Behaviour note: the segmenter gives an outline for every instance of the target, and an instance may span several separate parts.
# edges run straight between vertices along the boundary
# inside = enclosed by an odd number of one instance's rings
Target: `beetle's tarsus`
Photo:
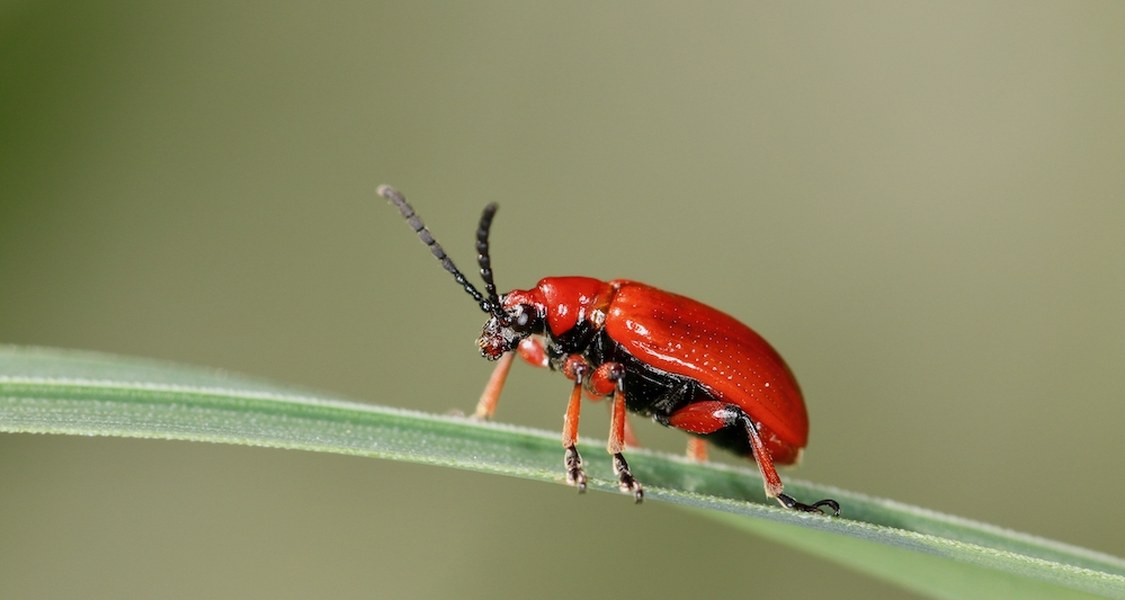
[[[635,503],[639,504],[643,502],[644,496],[643,486],[639,483],[631,473],[627,462],[621,453],[615,453],[613,456],[613,471],[618,476],[619,488],[623,493],[633,494]]]
[[[833,499],[824,499],[816,502],[810,505],[802,503],[787,494],[782,493],[777,496],[778,502],[784,507],[788,509],[814,513],[819,513],[834,517],[839,517],[841,509],[839,503]],[[823,511],[821,507],[828,507],[830,512]]]
[[[587,478],[582,464],[582,460],[575,446],[571,445],[565,449],[564,460],[564,464],[567,473],[566,476],[567,483],[576,487],[579,493],[585,493],[587,488]]]

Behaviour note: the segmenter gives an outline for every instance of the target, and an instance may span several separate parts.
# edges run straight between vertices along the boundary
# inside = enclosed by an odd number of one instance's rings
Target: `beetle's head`
[[[489,236],[492,220],[498,208],[498,204],[490,203],[484,208],[478,225],[476,246],[480,273],[485,285],[484,295],[475,288],[447,255],[400,192],[387,185],[377,187],[377,193],[398,207],[402,215],[442,265],[490,317],[484,326],[478,342],[482,356],[490,360],[497,360],[506,352],[514,350],[522,339],[543,331],[543,301],[535,296],[535,292],[516,290],[500,298],[497,292],[490,263]]]
[[[485,324],[477,341],[482,356],[489,360],[499,359],[504,353],[515,349],[522,340],[534,334],[544,334],[544,305],[536,290],[515,290],[504,295],[500,302],[500,314],[493,314]]]

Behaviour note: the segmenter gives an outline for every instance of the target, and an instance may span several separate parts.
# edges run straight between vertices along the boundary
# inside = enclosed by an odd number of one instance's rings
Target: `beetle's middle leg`
[[[618,476],[619,489],[623,492],[633,495],[635,502],[642,503],[644,495],[643,486],[635,479],[623,454],[626,437],[626,408],[624,388],[625,366],[615,362],[607,362],[598,366],[591,375],[590,386],[594,392],[603,395],[613,394],[611,410],[611,423],[607,446],[607,451],[612,457],[614,473]]]

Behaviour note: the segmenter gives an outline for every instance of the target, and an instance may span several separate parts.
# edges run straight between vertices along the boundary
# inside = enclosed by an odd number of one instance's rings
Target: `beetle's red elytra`
[[[489,316],[477,341],[483,358],[498,361],[477,406],[474,417],[491,418],[516,355],[532,365],[562,372],[573,384],[564,419],[562,439],[566,480],[581,492],[588,485],[581,457],[576,447],[582,395],[611,398],[611,426],[607,447],[620,490],[641,503],[645,490],[631,472],[623,453],[631,434],[624,419],[627,411],[649,416],[657,422],[693,434],[688,455],[705,458],[705,441],[756,461],[762,475],[766,495],[792,510],[840,515],[840,504],[831,498],[805,505],[784,492],[782,482],[773,465],[795,464],[808,439],[808,419],[802,394],[793,374],[779,354],[756,332],[727,314],[689,298],[627,279],[604,281],[587,277],[545,277],[530,289],[497,294],[489,252],[489,232],[498,205],[489,203],[483,210],[477,232],[478,267],[485,286],[483,295],[456,267],[400,192],[384,184],[376,192],[394,205],[442,265]]]

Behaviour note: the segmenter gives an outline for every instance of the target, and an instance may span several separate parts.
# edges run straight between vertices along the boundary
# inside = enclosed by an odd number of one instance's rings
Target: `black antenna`
[[[478,226],[476,247],[478,254],[478,263],[481,276],[485,283],[485,287],[488,302],[494,307],[499,307],[500,303],[490,264],[489,239],[489,234],[493,218],[499,207],[496,203],[490,203],[483,209]],[[503,315],[496,314],[497,317],[503,319]]]
[[[426,227],[424,223],[401,193],[392,187],[384,184],[377,188],[376,193],[395,205],[421,240],[428,246],[431,252],[441,263],[444,268],[453,275],[456,282],[463,286],[464,290],[477,301],[484,312],[494,314],[493,306],[498,307],[498,303],[493,305],[491,299],[495,297],[494,285],[489,300],[485,298],[466,278],[446,254],[443,249]],[[487,227],[484,235],[487,237]],[[485,245],[487,251],[487,241]]]

